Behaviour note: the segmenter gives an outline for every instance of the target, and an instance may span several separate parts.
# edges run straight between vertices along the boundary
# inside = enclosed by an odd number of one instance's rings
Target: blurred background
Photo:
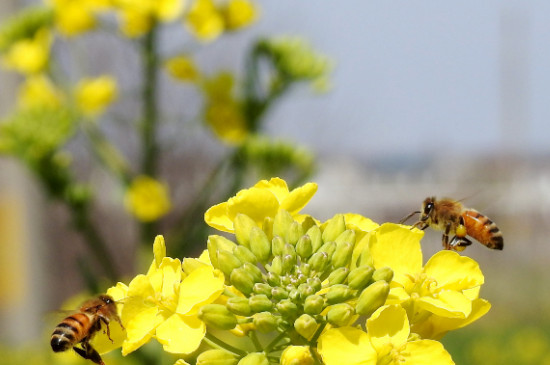
[[[437,1],[393,2],[301,2],[283,0],[256,2],[260,14],[253,25],[203,46],[190,46],[196,62],[205,73],[224,68],[234,70],[236,77],[246,75],[246,52],[257,38],[283,34],[306,37],[314,49],[329,57],[332,64],[328,91],[318,96],[302,85],[285,93],[263,117],[263,132],[272,138],[291,141],[315,156],[316,170],[306,180],[318,182],[319,189],[306,211],[325,220],[338,212],[358,212],[378,222],[396,222],[419,207],[425,196],[453,197],[491,217],[504,233],[504,250],[497,253],[475,243],[463,253],[478,261],[487,280],[480,294],[494,305],[490,312],[475,324],[449,334],[443,341],[457,364],[550,364],[550,297],[548,267],[550,252],[550,85],[550,3],[543,0],[462,1],[451,4]],[[71,228],[69,211],[60,202],[48,198],[35,176],[13,157],[0,158],[0,342],[6,346],[22,345],[44,338],[43,315],[86,287],[78,267],[89,254],[79,234]],[[166,153],[158,167],[170,188],[173,203],[186,206],[208,178],[208,171],[232,150],[195,121],[181,130],[180,116],[189,120],[201,111],[200,92],[171,82],[162,74],[158,100],[166,118],[158,135]],[[76,174],[96,188],[93,218],[109,241],[115,265],[123,276],[135,274],[135,244],[142,236],[121,203],[124,192],[101,166],[93,165],[94,156],[81,146],[87,142],[79,135],[68,143]],[[77,47],[78,58],[61,47],[54,49],[70,79],[84,69],[117,74],[122,94],[130,94],[140,83],[133,71],[140,68],[131,45],[122,45],[112,34],[88,35]],[[104,126],[104,131],[131,161],[139,159],[138,142],[127,122]],[[0,74],[0,116],[8,115],[16,100],[21,77],[3,70]],[[159,48],[169,54],[179,47],[176,32],[169,28],[158,37]],[[423,243],[426,258],[440,249],[441,234],[428,230]],[[1,21],[33,1],[3,0],[0,6]],[[134,101],[112,106],[117,115],[128,116],[139,104]],[[175,220],[170,215],[156,227],[160,230]],[[186,252],[195,254],[199,248],[188,245]]]

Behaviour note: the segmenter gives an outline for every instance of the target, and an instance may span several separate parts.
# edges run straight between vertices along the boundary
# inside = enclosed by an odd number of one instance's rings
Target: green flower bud
[[[274,256],[282,255],[285,243],[284,239],[280,236],[274,236],[272,240],[272,252]]]
[[[257,227],[256,223],[251,218],[244,214],[238,213],[234,220],[234,224],[235,236],[238,243],[250,249],[250,233],[253,227]]]
[[[317,329],[318,325],[314,318],[307,314],[302,314],[294,323],[294,327],[297,332],[298,333],[305,338],[309,340],[315,333]]]
[[[272,272],[268,272],[266,275],[266,280],[269,285],[273,287],[279,286],[281,283],[281,281],[280,276]]]
[[[330,259],[334,253],[336,249],[336,243],[334,242],[325,242],[318,250],[318,252],[323,252],[327,253],[328,258]]]
[[[254,264],[256,264],[258,261],[257,257],[253,254],[251,250],[244,246],[240,245],[238,245],[233,249],[233,253],[240,261],[244,263],[247,262]]]
[[[281,256],[289,255],[293,257],[296,260],[297,257],[295,248],[294,247],[294,246],[288,243],[286,243],[283,247],[283,255]]]
[[[314,219],[311,216],[307,215],[306,215],[303,220],[302,225],[303,230],[306,232],[312,227],[316,225],[316,223]]]
[[[226,278],[230,277],[231,273],[233,270],[242,266],[242,262],[234,255],[231,252],[223,250],[218,250],[217,255],[217,259],[220,270],[224,273]]]
[[[294,246],[303,235],[304,233],[301,224],[295,221],[293,221],[288,231],[287,230],[286,241]]]
[[[308,262],[308,263],[314,271],[315,271],[319,273],[323,272],[327,266],[329,260],[328,255],[326,252],[317,252],[311,256]]]
[[[256,282],[262,282],[263,280],[262,273],[260,269],[254,264],[252,264],[247,262],[243,264],[242,269],[246,270],[253,278],[255,283]]]
[[[312,295],[316,292],[313,287],[308,284],[304,283],[298,286],[298,290],[300,297],[304,299]]]
[[[351,258],[354,246],[348,242],[340,242],[336,244],[336,248],[332,256],[331,261],[334,268],[342,267],[348,264]]]
[[[276,306],[277,310],[285,317],[290,318],[294,318],[298,313],[298,308],[296,304],[289,299],[282,299]]]
[[[356,234],[354,230],[348,230],[350,229],[346,230],[338,236],[335,240],[336,243],[348,242],[353,245],[355,245],[356,239]]]
[[[265,263],[269,258],[271,254],[271,244],[267,236],[263,230],[257,227],[253,227],[250,232],[250,246],[251,250],[255,255],[259,261]]]
[[[296,288],[292,288],[294,289],[289,290],[289,299],[295,303],[300,301],[300,294]]]
[[[358,299],[356,306],[356,313],[360,315],[370,316],[373,313],[381,306],[384,304],[387,298],[390,288],[389,284],[385,281],[381,280],[370,285],[364,289]]]
[[[261,353],[257,352],[259,353],[250,353],[241,359],[238,363],[238,365],[269,365],[269,362],[266,356],[263,352]]]
[[[338,326],[339,327],[348,325],[354,313],[353,307],[346,303],[341,303],[332,306],[329,310],[327,314],[327,321],[334,326]]]
[[[287,238],[287,234],[294,220],[290,214],[290,213],[285,210],[279,210],[274,218],[273,227],[273,236],[279,236],[286,239]]]
[[[296,250],[297,254],[302,258],[300,259],[306,259],[310,257],[312,255],[313,251],[311,239],[308,235],[303,235],[298,241],[296,245]]]
[[[348,278],[348,286],[353,289],[360,290],[367,286],[369,282],[373,275],[374,269],[372,266],[366,265],[365,266],[361,266],[354,269],[349,273]]]
[[[249,304],[252,311],[252,312],[256,313],[269,311],[273,308],[273,304],[271,300],[265,295],[263,294],[258,294],[260,295],[255,295],[249,298]]]
[[[282,264],[283,272],[284,274],[288,274],[292,273],[294,268],[296,265],[296,256],[292,256],[292,255],[287,254],[282,257]]]
[[[311,295],[306,298],[304,304],[304,312],[311,315],[315,315],[321,313],[324,308],[324,304],[325,302],[322,296],[318,295]]]
[[[233,248],[237,246],[235,243],[226,238],[222,236],[214,235],[209,235],[207,243],[207,247],[211,263],[215,268],[220,269],[218,262],[218,250],[224,250],[232,252]]]
[[[345,267],[339,267],[339,268],[331,272],[329,276],[328,277],[329,285],[331,286],[337,284],[342,284],[345,280],[347,277],[349,273],[349,269]]]
[[[262,229],[270,241],[273,237],[273,219],[270,217],[265,217],[264,220],[262,227]]]
[[[247,295],[251,294],[253,289],[254,283],[255,285],[254,279],[251,274],[250,274],[243,268],[237,268],[231,272],[230,277],[230,281],[232,285],[244,294]]]
[[[268,271],[278,275],[278,276],[282,275],[283,271],[282,258],[281,256],[275,256],[272,261],[270,265],[266,265],[266,268]]]
[[[312,277],[307,279],[307,283],[314,288],[315,292],[317,292],[322,289],[322,284],[321,280],[317,277]]]
[[[392,281],[394,273],[392,269],[389,267],[383,267],[375,270],[372,276],[373,281],[377,282],[375,281],[383,280],[389,283]]]
[[[335,241],[338,236],[343,233],[346,229],[344,215],[342,214],[338,214],[329,220],[328,220],[322,235],[323,242]]]
[[[274,300],[276,300],[287,299],[289,294],[288,291],[280,287],[276,287],[271,290],[271,295]]]
[[[341,284],[338,284],[331,286],[326,294],[326,300],[328,304],[332,304],[344,302],[350,299],[354,296],[354,292],[347,285]]]
[[[207,325],[216,328],[224,330],[229,330],[234,329],[237,324],[237,319],[234,314],[229,311],[226,306],[219,304],[208,304],[201,307],[198,315],[201,320]]]
[[[272,287],[269,285],[265,283],[255,283],[253,287],[253,292],[256,294],[262,294],[268,296],[266,297],[271,297],[271,295]]]
[[[253,315],[253,323],[257,330],[263,333],[270,332],[276,330],[278,325],[278,321],[276,317],[272,313],[268,312],[260,312],[262,313],[257,313]]]
[[[311,266],[306,262],[301,262],[300,267],[301,268],[299,268],[303,275],[308,276],[310,275],[311,271]]]
[[[321,231],[319,227],[315,225],[310,228],[306,233],[306,234],[311,240],[312,248],[312,252],[317,252],[323,243],[322,239],[322,235]]]
[[[236,356],[229,352],[221,349],[211,349],[213,350],[208,350],[201,352],[198,356],[196,361],[196,365],[233,365],[237,364],[238,360]]]
[[[237,315],[244,316],[249,316],[252,312],[252,311],[249,304],[249,300],[248,298],[240,297],[232,297],[227,300],[226,307],[233,313]]]

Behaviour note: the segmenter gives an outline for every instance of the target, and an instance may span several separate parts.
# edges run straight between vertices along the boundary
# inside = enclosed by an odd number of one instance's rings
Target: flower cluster
[[[423,266],[420,242],[424,232],[409,226],[390,223],[380,225],[358,214],[338,214],[324,223],[300,213],[317,189],[317,185],[311,182],[290,192],[284,180],[273,178],[241,191],[234,197],[209,209],[205,215],[206,222],[214,228],[235,235],[233,240],[220,235],[209,236],[206,250],[200,258],[179,260],[165,257],[164,240],[159,235],[154,244],[154,259],[147,274],[135,277],[128,286],[120,283],[107,292],[120,301],[120,314],[126,331],[117,342],[125,355],[155,337],[168,352],[186,355],[193,353],[203,343],[196,362],[202,364],[385,364],[453,364],[451,357],[438,340],[446,333],[475,321],[489,310],[490,304],[478,296],[484,278],[476,262],[455,252],[443,251],[436,254]],[[187,364],[183,358],[175,364]]]

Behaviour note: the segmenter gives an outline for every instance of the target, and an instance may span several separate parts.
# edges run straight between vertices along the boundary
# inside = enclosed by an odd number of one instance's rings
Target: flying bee
[[[56,327],[52,335],[50,344],[54,352],[61,352],[72,348],[82,357],[100,365],[105,365],[98,352],[91,346],[90,341],[94,334],[100,330],[103,322],[108,339],[113,342],[110,336],[109,323],[113,319],[119,323],[122,328],[124,328],[118,315],[115,301],[109,295],[99,295],[99,296],[84,302],[77,312],[67,317],[60,323]]]
[[[412,213],[403,219],[400,223],[402,223],[414,215],[420,213],[420,219],[413,226],[423,230],[430,226],[433,229],[443,231],[442,242],[444,249],[459,251],[463,250],[472,243],[466,236],[470,236],[485,246],[492,249],[503,250],[503,237],[501,232],[494,222],[484,215],[473,209],[465,207],[458,201],[447,198],[436,200],[436,197],[429,197],[424,200],[421,210]],[[450,235],[454,235],[450,241],[449,240]]]

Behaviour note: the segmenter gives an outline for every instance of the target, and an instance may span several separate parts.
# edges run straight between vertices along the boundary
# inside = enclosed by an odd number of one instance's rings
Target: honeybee
[[[503,250],[503,237],[502,233],[495,223],[486,216],[476,210],[464,207],[459,201],[447,198],[436,200],[436,197],[429,197],[424,200],[421,211],[415,211],[401,221],[401,224],[415,214],[421,213],[420,218],[413,226],[423,230],[429,227],[438,230],[443,231],[442,242],[444,249],[459,251],[463,250],[472,243],[466,236],[470,236],[485,246],[492,249]],[[450,235],[454,235],[450,241],[449,240]]]
[[[109,323],[112,318],[116,321],[124,328],[118,315],[115,301],[108,295],[99,295],[99,296],[84,302],[77,312],[67,317],[60,323],[56,327],[51,337],[51,346],[54,352],[61,352],[72,348],[82,357],[100,365],[105,365],[98,352],[93,348],[89,342],[95,333],[101,329],[102,323],[105,324],[105,331],[110,341],[113,341],[110,336]]]

